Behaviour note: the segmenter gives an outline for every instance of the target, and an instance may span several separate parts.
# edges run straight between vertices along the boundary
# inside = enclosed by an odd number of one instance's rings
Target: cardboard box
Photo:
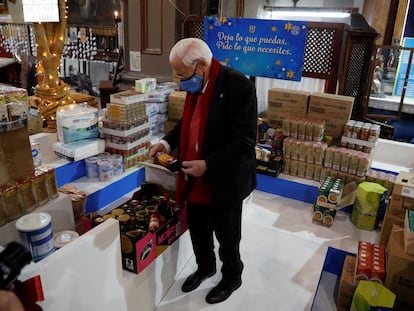
[[[268,90],[268,114],[270,115],[274,113],[285,112],[289,112],[302,114],[306,115],[308,107],[308,101],[310,93],[305,91],[299,91],[273,88]]]
[[[397,177],[394,186],[393,191],[393,195],[395,194],[414,199],[414,173],[402,172],[400,172]]]
[[[341,274],[341,277],[339,282],[338,293],[336,303],[338,310],[349,310],[352,302],[354,292],[356,288],[355,277],[355,273],[356,257],[351,255],[346,255]]]
[[[342,137],[343,128],[347,121],[351,118],[354,100],[354,97],[323,93],[311,93],[309,100],[309,104],[307,118],[322,119],[326,120],[325,129],[325,134],[337,138]]]
[[[350,119],[352,112],[354,101],[354,97],[333,94],[323,93],[311,93],[309,98],[309,102],[308,113],[317,113],[319,120],[321,117],[321,115],[328,117],[326,118],[343,119]]]
[[[111,94],[110,95],[110,102],[112,103],[123,104],[123,105],[136,103],[145,101],[146,98],[144,94],[140,92],[133,90],[128,90],[124,91]]]
[[[174,91],[176,92],[172,92],[169,96],[168,103],[169,101],[168,108],[168,119],[173,121],[177,121],[181,119],[183,113],[185,101],[187,93],[188,92],[182,91]]]
[[[0,132],[0,183],[6,183],[15,179],[18,177],[32,175],[34,172],[34,165],[32,156],[31,145],[29,139],[29,134],[26,127],[22,127],[16,130]]]
[[[392,194],[392,195],[388,203],[387,212],[391,215],[404,219],[405,215],[405,211],[406,211],[403,206],[404,204],[404,197],[400,195],[396,194]]]
[[[414,310],[414,256],[405,253],[403,246],[403,230],[394,225],[387,247],[387,256],[386,261],[387,271],[384,285],[394,293],[396,294],[396,310]]]
[[[406,212],[404,226],[404,250],[407,254],[414,255],[414,211],[411,211],[407,210]]]
[[[282,160],[280,157],[276,157],[268,161],[257,160],[257,163],[256,170],[258,173],[266,175],[275,177],[279,175],[282,169]]]
[[[176,240],[188,229],[187,218],[187,213],[186,208],[182,208],[176,215],[165,224],[156,231],[156,246],[167,246],[172,244]]]
[[[403,205],[403,209],[408,210],[414,210],[414,198],[406,197],[404,197]]]
[[[123,269],[137,274],[141,272],[152,262],[153,262],[157,255],[156,244],[156,232],[147,232],[143,234],[142,231],[136,230],[134,231],[120,233],[122,262]],[[85,215],[82,219],[83,227],[83,232],[87,232],[94,227],[99,225],[102,220],[98,222],[94,220],[97,218],[102,218],[96,213]]]
[[[138,206],[147,199],[168,194],[173,201],[175,194],[158,184],[147,182],[142,183],[140,190],[136,191],[130,200],[117,208],[118,212],[114,210],[100,217],[97,213],[89,214],[83,218],[84,226],[84,232],[104,221],[105,216],[116,218],[120,221],[121,241],[122,263],[123,269],[137,274],[141,272],[161,253],[170,245],[175,241],[188,229],[187,220],[187,214],[185,208],[182,208],[171,217],[165,223],[155,230],[151,231],[147,226],[151,227],[148,222],[148,218],[145,220],[138,220],[138,213],[145,212],[147,216],[151,218],[152,212],[148,215],[150,207],[154,208],[158,204],[153,202],[143,208]],[[132,215],[130,218],[122,223],[121,217],[127,215]],[[138,209],[136,213],[133,206]],[[136,222],[131,222],[133,218]]]
[[[121,240],[122,262],[123,269],[124,269],[137,274],[143,271],[149,264],[153,262],[157,255],[156,248],[156,237],[155,233],[149,232],[143,236],[121,233]]]
[[[381,226],[379,244],[382,245],[387,246],[392,229],[394,225],[399,225],[397,226],[403,227],[404,223],[404,219],[398,216],[392,215],[388,209],[387,209],[382,222]]]
[[[354,253],[347,252],[343,250],[334,248],[328,246],[322,269],[314,298],[312,303],[311,310],[335,310],[337,297],[338,297],[338,290],[339,282],[343,268],[346,256],[350,255],[351,256],[355,257]]]

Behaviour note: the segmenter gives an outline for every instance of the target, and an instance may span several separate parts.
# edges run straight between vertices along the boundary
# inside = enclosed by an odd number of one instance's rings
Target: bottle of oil
[[[178,159],[173,158],[172,156],[166,153],[158,152],[155,156],[154,162],[165,167],[172,172],[176,172],[177,171],[181,168],[181,164],[179,163]]]

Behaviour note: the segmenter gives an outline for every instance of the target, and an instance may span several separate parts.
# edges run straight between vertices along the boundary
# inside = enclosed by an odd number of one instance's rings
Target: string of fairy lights
[[[31,55],[36,56],[37,54],[36,43],[32,25],[22,24],[2,24],[0,27],[0,45],[4,51],[13,55],[16,55],[20,57],[26,55]]]

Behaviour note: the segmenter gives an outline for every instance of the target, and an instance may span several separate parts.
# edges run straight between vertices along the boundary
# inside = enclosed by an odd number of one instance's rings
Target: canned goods
[[[307,163],[306,168],[305,178],[308,179],[312,180],[314,177],[315,168],[315,164],[311,163]]]
[[[108,181],[112,179],[113,175],[113,169],[112,162],[108,160],[104,160],[106,161],[102,161],[98,162],[99,170],[99,180],[102,181]]]
[[[343,136],[352,138],[353,127],[356,122],[355,120],[348,120],[346,124],[344,126]]]
[[[20,102],[11,102],[7,104],[8,115],[9,117],[9,121],[15,121],[23,119],[27,119],[27,114],[24,103]]]
[[[38,206],[41,206],[47,203],[49,199],[47,190],[46,179],[46,173],[40,170],[36,170],[34,175],[32,177],[32,187],[35,195],[36,201]]]
[[[119,154],[114,154],[112,155],[111,155],[113,170],[113,175],[115,176],[119,175],[123,173],[123,156]]]
[[[289,174],[290,166],[290,159],[285,157],[283,159],[283,173],[285,174]]]
[[[31,148],[33,163],[35,168],[40,167],[42,163],[42,159],[40,151],[40,144],[38,143],[33,143],[31,144]]]
[[[313,221],[318,224],[328,227],[332,226],[336,214],[336,210],[320,206],[316,204],[314,206]]]
[[[20,198],[21,207],[23,213],[27,213],[35,209],[36,207],[36,200],[33,191],[31,178],[29,177],[25,177],[27,178],[22,177],[22,178],[17,179],[17,187]]]
[[[5,184],[1,186],[1,190],[3,202],[3,207],[6,217],[8,221],[14,220],[20,217],[22,214],[20,207],[20,205],[17,188],[15,185],[7,184]]]
[[[120,215],[124,214],[124,210],[120,208],[117,208],[113,210],[112,209],[111,213],[113,216],[118,217]]]
[[[301,178],[304,178],[306,173],[306,169],[307,163],[303,161],[298,161],[297,172],[297,176]]]
[[[49,199],[54,199],[58,197],[59,195],[57,185],[55,169],[51,167],[45,167],[41,169],[45,172],[46,185]]]
[[[334,150],[335,152],[336,147],[329,147],[325,150],[324,167],[328,168],[332,168],[333,164]]]

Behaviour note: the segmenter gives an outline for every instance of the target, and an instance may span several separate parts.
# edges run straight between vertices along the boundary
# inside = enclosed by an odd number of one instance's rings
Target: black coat
[[[237,199],[241,200],[248,196],[256,186],[256,166],[255,147],[257,131],[257,106],[256,91],[252,82],[242,74],[228,67],[221,66],[212,97],[208,114],[202,151],[202,158],[206,161],[207,167],[206,178],[210,188],[212,199],[218,199],[225,202]],[[172,150],[179,146],[181,119],[174,128],[164,138],[169,144]]]

